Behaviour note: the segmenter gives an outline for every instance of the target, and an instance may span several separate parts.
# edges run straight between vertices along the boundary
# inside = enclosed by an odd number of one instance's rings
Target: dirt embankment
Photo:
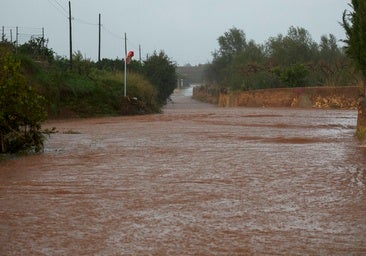
[[[355,86],[349,87],[315,87],[267,89],[242,92],[219,93],[219,95],[214,95],[206,90],[194,90],[193,97],[197,99],[217,104],[221,107],[238,107],[242,106],[249,107],[284,107],[317,108],[357,109],[358,104],[362,96],[362,93],[359,87]]]

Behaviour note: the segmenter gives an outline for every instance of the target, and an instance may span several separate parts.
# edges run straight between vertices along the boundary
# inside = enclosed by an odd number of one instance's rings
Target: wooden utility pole
[[[101,14],[99,14],[99,34],[98,49],[98,62],[102,61],[101,60]]]
[[[5,41],[5,28],[6,27],[2,26],[2,42]]]
[[[140,64],[142,60],[141,57],[141,45],[139,45],[139,60]]]
[[[18,34],[19,36],[18,25],[16,28],[16,48],[19,44],[18,41],[19,39]]]
[[[124,36],[125,42],[125,51],[124,66],[124,97],[126,97],[127,80],[127,37],[125,32]]]
[[[71,3],[69,0],[69,43],[70,47],[69,45],[70,51],[70,68],[72,71],[73,66],[72,53],[72,22],[71,7]]]
[[[45,45],[45,31],[43,26],[42,28],[42,47],[46,46]]]

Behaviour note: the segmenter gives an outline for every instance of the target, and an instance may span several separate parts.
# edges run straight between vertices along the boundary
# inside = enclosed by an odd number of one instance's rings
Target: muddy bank
[[[357,112],[340,110],[237,108],[219,108],[197,102],[181,94],[176,94],[163,114],[132,117],[99,118],[78,120],[59,120],[48,123],[48,127],[56,127],[60,133],[53,134],[47,143],[45,153],[1,162],[0,172],[0,255],[244,255],[249,254],[274,255],[361,255],[366,254],[366,156],[354,138]]]

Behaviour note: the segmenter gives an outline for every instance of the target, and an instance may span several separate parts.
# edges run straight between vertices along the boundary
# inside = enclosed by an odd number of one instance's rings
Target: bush
[[[41,130],[41,122],[45,120],[47,116],[44,108],[45,100],[42,96],[38,95],[34,89],[28,84],[25,78],[20,71],[20,61],[16,60],[10,53],[0,55],[0,153],[15,153],[21,151],[33,151],[37,152],[42,150],[45,137]]]
[[[59,101],[57,110],[61,113],[63,108],[67,108],[78,116],[84,117],[110,115],[123,115],[142,114],[159,112],[160,108],[156,101],[156,90],[142,75],[129,72],[127,78],[127,97],[123,98],[123,78],[122,73],[94,69],[88,77],[72,72],[66,72],[58,83],[53,82],[53,86],[48,87],[48,94],[51,98],[56,97],[53,102]]]
[[[35,60],[42,61],[46,61],[51,62],[54,58],[54,53],[52,49],[47,48],[47,45],[48,41],[41,37],[37,37],[39,38],[34,38],[30,40],[22,45],[21,45],[17,48],[18,53],[24,54],[30,56]]]
[[[279,68],[274,69],[274,72],[280,79],[283,82],[288,86],[286,87],[304,87],[306,84],[306,77],[308,76],[309,72],[305,65],[301,64],[295,64],[285,68],[282,70]]]
[[[176,87],[177,81],[176,66],[162,50],[160,53],[155,53],[147,59],[144,63],[143,69],[143,73],[145,76],[155,88],[157,91],[157,101],[161,106],[166,104],[167,100],[173,92]]]

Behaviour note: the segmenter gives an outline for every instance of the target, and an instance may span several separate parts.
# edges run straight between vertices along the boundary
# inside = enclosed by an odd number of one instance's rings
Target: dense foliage
[[[157,91],[157,100],[160,105],[165,105],[168,99],[173,92],[176,87],[177,81],[176,66],[168,57],[162,50],[160,53],[154,52],[155,53],[151,56],[144,62],[143,71],[144,76],[153,84]]]
[[[286,36],[280,34],[275,37],[271,37],[263,44],[258,44],[251,40],[248,41],[245,34],[242,30],[235,28],[231,29],[218,38],[219,48],[213,54],[213,60],[207,69],[206,76],[207,81],[212,85],[218,85],[223,90],[246,90],[268,88],[288,87],[311,86],[334,85],[348,85],[353,75],[350,66],[350,61],[344,53],[343,49],[337,45],[337,40],[332,34],[321,37],[320,43],[316,43],[311,37],[308,31],[302,28],[290,27]]]
[[[133,61],[128,65],[127,80],[127,97],[123,97],[123,60],[111,60],[103,59],[99,64],[84,58],[80,52],[74,52],[72,71],[67,59],[56,56],[52,50],[47,48],[46,40],[36,38],[18,47],[13,43],[0,41],[0,153],[26,151],[39,151],[43,148],[44,134],[41,130],[41,123],[48,117],[85,117],[107,115],[125,115],[155,113],[159,112],[176,86],[176,79],[175,66],[163,52],[155,53],[143,63]]]
[[[343,26],[346,32],[347,38],[345,41],[346,45],[346,53],[353,61],[358,70],[360,70],[363,76],[365,94],[359,108],[358,115],[357,129],[359,134],[366,134],[366,85],[365,81],[366,75],[366,0],[352,0],[352,4],[350,5],[354,10],[351,12],[344,11],[343,15]]]
[[[347,45],[346,48],[346,52],[352,59],[357,67],[362,73],[366,79],[366,1],[362,0],[352,0],[352,7],[354,11],[349,13],[345,11],[343,14],[343,26],[346,32],[347,38],[345,41]]]
[[[0,153],[13,153],[21,151],[25,152],[29,150],[39,152],[43,147],[43,143],[45,138],[41,130],[41,122],[45,120],[47,116],[45,109],[45,101],[44,97],[40,96],[31,85],[27,83],[26,77],[20,73],[20,61],[15,58],[6,51],[1,51],[0,54]]]

